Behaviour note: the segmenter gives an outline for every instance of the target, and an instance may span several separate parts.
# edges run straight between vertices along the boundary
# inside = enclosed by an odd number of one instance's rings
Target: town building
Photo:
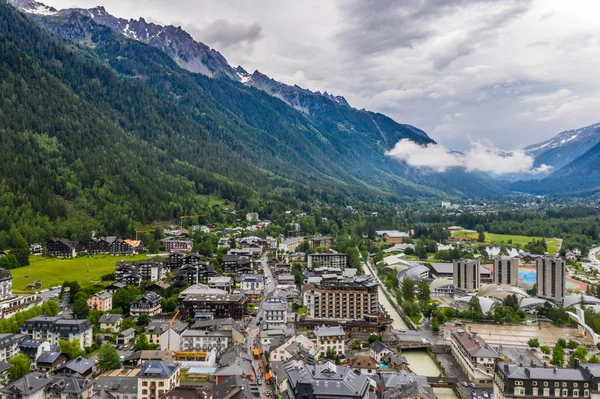
[[[148,281],[155,282],[165,278],[166,276],[166,270],[161,262],[159,262],[152,260],[146,260],[144,261],[140,261],[136,263],[137,269],[142,281]]]
[[[167,252],[184,252],[191,251],[193,247],[193,241],[189,240],[185,240],[178,237],[167,237],[160,240],[163,244]]]
[[[382,231],[376,231],[376,237],[384,240],[388,243],[398,244],[402,244],[405,239],[410,238],[410,236],[408,233],[395,230],[386,230]]]
[[[12,276],[9,270],[0,267],[0,301],[3,301],[9,299],[13,296],[12,289]]]
[[[58,239],[54,240],[46,241],[46,255],[59,258],[74,258],[81,252],[77,250],[79,243],[63,239]]]
[[[32,363],[35,363],[35,360],[44,352],[50,351],[50,346],[49,342],[41,340],[26,339],[21,342],[19,348],[20,353],[24,354],[29,358]]]
[[[376,340],[369,345],[369,353],[371,357],[375,359],[379,363],[381,363],[384,357],[389,354],[394,352],[384,343],[378,340]]]
[[[118,238],[115,236],[105,237],[97,238],[93,237],[85,244],[87,254],[109,254],[111,244]]]
[[[223,258],[221,266],[223,274],[233,274],[237,275],[248,274],[253,273],[252,261],[250,256],[244,255],[227,254]]]
[[[543,257],[536,260],[536,275],[537,297],[555,302],[559,302],[563,300],[565,295],[566,289],[565,285],[566,277],[566,263],[564,259],[557,257]]]
[[[180,364],[149,360],[144,362],[137,377],[137,393],[138,399],[160,398],[169,391],[179,386],[180,382]]]
[[[133,341],[135,337],[136,331],[134,328],[128,328],[118,334],[116,340],[118,345],[128,345]]]
[[[106,291],[102,291],[92,295],[87,301],[88,306],[90,310],[96,310],[104,312],[112,310],[112,295]]]
[[[226,350],[232,343],[232,330],[208,330],[188,329],[181,334],[181,350],[185,352],[191,352],[204,351],[208,352],[214,349],[219,354]]]
[[[247,297],[237,294],[215,294],[207,293],[205,294],[194,294],[188,295],[183,299],[182,304],[184,309],[184,313],[188,315],[193,315],[197,312],[212,312],[214,318],[232,318],[235,320],[241,320],[246,313]]]
[[[473,293],[477,291],[481,284],[479,269],[480,267],[478,260],[470,259],[461,259],[459,260],[455,260],[453,264],[453,283],[455,291],[463,293]]]
[[[364,355],[359,355],[351,362],[351,366],[354,371],[361,374],[372,376],[376,374],[378,370],[377,362],[370,356]]]
[[[316,266],[317,262],[320,267],[345,268],[347,264],[347,258],[346,254],[342,253],[323,253],[319,254],[308,254],[307,268],[311,269]]]
[[[56,369],[66,363],[67,359],[65,355],[60,352],[46,351],[48,352],[44,352],[36,359],[35,364],[37,371],[44,372],[50,372]]]
[[[114,255],[126,255],[130,256],[138,254],[145,250],[143,242],[139,240],[125,240],[118,238],[112,242],[109,248],[109,254]]]
[[[501,361],[495,367],[495,374],[493,386],[493,393],[496,399],[521,398],[531,399],[544,398],[558,398],[569,399],[598,398],[597,379],[600,375],[597,365],[583,365],[573,368],[541,367],[533,367],[526,365],[519,365]]]
[[[269,356],[271,362],[284,362],[291,359],[301,351],[305,352],[315,360],[317,360],[319,356],[319,348],[317,344],[304,335],[299,334],[289,338],[289,339],[279,346],[274,348],[272,346]]]
[[[240,287],[239,287],[241,291],[260,291],[264,290],[264,276],[259,274],[244,274],[239,277],[240,283]]]
[[[95,366],[94,362],[86,358],[80,356],[76,358],[69,361],[56,369],[55,368],[54,374],[60,376],[84,377],[87,378],[91,377],[95,371]]]
[[[138,317],[142,315],[146,315],[150,317],[160,314],[162,311],[162,307],[161,303],[162,297],[154,292],[148,292],[141,297],[132,302],[130,308],[130,315],[133,317]]]
[[[335,279],[324,279],[319,283],[315,284],[314,288],[304,292],[303,301],[304,305],[307,309],[306,317],[312,319],[349,320],[365,319],[366,316],[376,316],[380,313],[377,283],[369,276],[359,276],[361,277],[349,278],[340,277]]]
[[[232,278],[228,276],[216,276],[218,277],[213,277],[209,278],[209,287],[215,289],[220,289],[229,293],[231,292],[232,286]]]
[[[278,247],[278,250],[282,252],[295,252],[298,246],[304,241],[304,237],[292,237],[281,241]]]
[[[21,327],[21,333],[28,335],[31,339],[48,341],[52,345],[58,345],[60,340],[65,340],[72,341],[78,338],[81,350],[93,344],[93,330],[91,322],[86,319],[81,320],[65,319],[59,317],[37,316],[26,321]]]
[[[123,319],[122,315],[118,314],[111,314],[105,313],[100,317],[99,321],[100,325],[100,329],[105,330],[109,330],[113,332],[117,332],[120,331]]]
[[[213,394],[213,399],[258,399],[261,397],[258,385],[254,382],[252,382],[240,375],[233,375],[223,380],[215,386]],[[164,397],[164,399],[182,399],[181,396]],[[193,398],[200,397],[198,394]]]
[[[323,247],[327,249],[330,249],[333,245],[333,238],[331,237],[319,236],[317,237],[313,237],[309,239],[309,244],[310,246],[313,250],[319,247]]]
[[[519,284],[518,268],[519,264],[519,259],[512,257],[501,256],[494,258],[494,270],[493,268],[494,282],[497,284],[505,284],[513,286],[518,286]]]
[[[325,325],[315,328],[314,333],[319,351],[319,357],[326,357],[327,351],[332,350],[339,356],[343,356],[345,349],[345,341],[346,335],[342,326],[333,326],[329,327]]]
[[[486,344],[481,337],[477,336],[477,334],[461,327],[458,327],[450,329],[451,346],[452,354],[465,373],[470,382],[485,387],[492,387],[495,366],[500,356]]]
[[[172,321],[165,319],[161,320],[153,319],[146,328],[145,334],[148,342],[157,345],[161,350],[174,351],[181,351],[181,336],[188,327],[187,323],[177,320]]]
[[[287,319],[287,312],[288,306],[287,302],[283,299],[278,297],[269,297],[263,304],[262,308],[264,313],[263,325],[265,329],[284,328],[286,327]]]
[[[356,374],[350,367],[338,366],[329,361],[315,366],[306,364],[298,368],[293,368],[287,372],[287,388],[285,394],[289,399],[301,399],[305,398],[316,399],[367,399],[369,396],[369,389],[370,385],[368,377],[362,374]]]
[[[20,352],[20,346],[22,342],[28,338],[26,335],[20,334],[4,333],[0,335],[0,361],[5,362]]]

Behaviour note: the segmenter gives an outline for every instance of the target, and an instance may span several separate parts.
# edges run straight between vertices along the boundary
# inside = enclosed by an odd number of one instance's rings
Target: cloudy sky
[[[143,17],[156,23],[180,25],[197,39],[221,51],[232,65],[241,65],[251,72],[255,69],[287,83],[345,96],[353,106],[383,112],[400,122],[412,124],[424,130],[439,143],[456,150],[476,148],[483,139],[487,146],[511,150],[544,140],[563,130],[585,126],[600,121],[600,25],[598,21],[600,2],[577,0],[430,0],[343,0],[337,1],[307,0],[300,1],[258,0],[249,1],[213,0],[46,0],[45,3],[59,8],[104,6],[113,15],[129,18]]]

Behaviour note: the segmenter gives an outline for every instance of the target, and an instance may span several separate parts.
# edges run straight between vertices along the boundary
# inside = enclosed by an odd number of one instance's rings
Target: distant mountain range
[[[552,167],[548,172],[541,176],[535,176],[531,181],[517,181],[509,187],[516,190],[545,194],[588,195],[600,192],[600,122],[586,127],[562,132],[547,141],[525,147],[524,151],[535,158],[534,167],[539,167],[545,164]]]
[[[111,15],[102,7],[57,10],[33,0],[8,0],[12,5],[27,13],[30,19],[64,40],[63,57],[69,57],[73,64],[87,62],[94,67],[82,76],[70,76],[51,62],[44,53],[23,52],[38,63],[45,72],[61,81],[76,95],[91,103],[96,114],[113,120],[122,129],[174,164],[192,168],[193,172],[174,167],[167,170],[170,178],[179,179],[182,175],[198,188],[200,194],[210,193],[241,200],[240,186],[248,188],[247,196],[255,196],[264,191],[290,190],[296,198],[310,199],[374,201],[415,196],[438,197],[497,197],[512,191],[543,192],[544,180],[533,182],[501,183],[480,173],[454,168],[442,173],[411,167],[385,155],[400,139],[408,139],[422,145],[436,143],[424,132],[414,126],[398,123],[383,114],[353,108],[344,97],[281,83],[258,71],[249,74],[242,66],[232,67],[218,51],[198,41],[179,27],[157,25],[141,18],[128,20]],[[551,164],[555,172],[594,147],[583,138],[590,129],[558,140],[559,144],[545,143],[525,149],[536,158],[536,164]],[[132,94],[142,90],[145,94],[136,100],[148,103],[143,111],[157,116],[138,121],[139,115],[126,107],[117,93],[98,99],[99,93],[107,94],[118,81]],[[166,122],[170,118],[187,127],[175,129]],[[12,35],[15,46],[20,47],[19,37]],[[582,167],[593,164],[592,156]],[[232,183],[235,187],[223,187],[224,182]],[[70,133],[78,141],[77,130]]]

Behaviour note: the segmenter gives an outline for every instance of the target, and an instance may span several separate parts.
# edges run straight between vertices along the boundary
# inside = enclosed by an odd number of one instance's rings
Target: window
[[[588,398],[590,395],[590,393],[588,389],[585,389],[584,392],[584,397]]]
[[[588,383],[584,383],[584,388],[588,388],[589,386],[589,384]]]
[[[537,386],[537,381],[533,381],[532,384],[532,386]]]
[[[555,382],[554,385],[555,387],[559,387],[559,382]]]
[[[562,385],[563,388],[567,387],[567,383],[565,382],[563,382]],[[577,386],[575,383],[574,386]]]
[[[532,395],[534,396],[538,396],[538,388],[536,387],[537,388],[532,388]]]
[[[164,385],[164,382],[162,381],[160,381],[158,385],[161,387],[165,386]]]
[[[548,386],[548,382],[546,382],[548,381],[544,382],[544,386],[547,387]]]
[[[578,387],[578,383],[573,383],[573,387]],[[566,383],[563,383],[563,386],[566,386]]]
[[[517,386],[521,386],[523,385],[523,381],[515,381],[515,385]]]
[[[143,381],[142,384],[142,386],[148,386],[148,382],[147,381]]]
[[[524,396],[525,392],[525,389],[520,387],[518,388],[514,388],[514,395],[517,396]]]
[[[568,389],[563,389],[562,392],[562,396],[564,397],[568,396]]]
[[[578,389],[574,389],[573,391],[573,395],[571,396],[575,397],[579,397],[579,391]]]
[[[548,388],[544,388],[544,390],[543,395],[546,396],[550,396],[550,389]]]

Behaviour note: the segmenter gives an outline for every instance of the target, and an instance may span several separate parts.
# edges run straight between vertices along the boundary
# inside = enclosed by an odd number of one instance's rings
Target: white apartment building
[[[307,352],[316,359],[318,359],[319,353],[319,348],[317,344],[304,335],[299,334],[292,337],[280,346],[270,351],[270,360],[273,361],[284,362],[290,359],[300,350]]]
[[[259,274],[244,274],[240,276],[240,291],[264,291],[264,276]]]
[[[346,335],[342,326],[335,326],[329,327],[322,325],[324,326],[317,327],[314,331],[317,345],[319,349],[319,357],[325,357],[328,350],[333,349],[337,355],[343,355],[345,350],[345,341]]]
[[[138,399],[160,398],[173,389],[179,386],[180,382],[180,363],[169,363],[161,361],[150,360],[145,362],[137,376],[138,394]]]
[[[263,305],[264,319],[263,321],[265,329],[281,328],[285,328],[287,321],[287,313],[288,305],[286,301],[282,298],[276,297],[272,297],[267,299]]]
[[[21,334],[3,333],[5,334],[0,334],[0,361],[5,362],[20,352],[20,344],[25,340],[29,338],[25,335]]]
[[[494,372],[496,363],[499,359],[499,355],[494,351],[475,333],[460,327],[450,329],[451,347],[453,355],[471,382],[486,387],[491,387],[493,382]]]
[[[231,330],[198,330],[188,329],[181,334],[181,350],[185,352],[189,352],[204,351],[208,352],[216,348],[217,353],[221,353],[233,343]]]
[[[82,320],[64,319],[57,317],[37,316],[26,321],[21,328],[21,333],[27,335],[32,339],[48,341],[52,345],[58,345],[60,340],[65,340],[72,341],[78,338],[81,349],[92,345],[93,341],[93,328],[91,322],[86,319]]]

